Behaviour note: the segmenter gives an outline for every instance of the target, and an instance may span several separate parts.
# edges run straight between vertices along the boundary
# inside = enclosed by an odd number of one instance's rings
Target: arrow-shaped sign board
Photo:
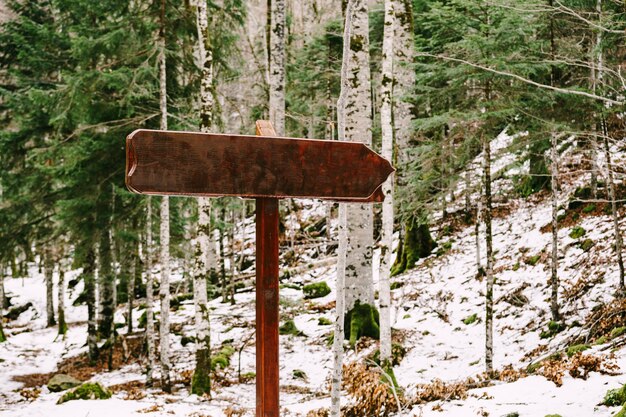
[[[143,194],[201,196],[214,196],[318,198],[331,200],[363,202],[382,201],[381,185],[394,170],[389,162],[363,144],[359,143],[307,139],[147,130],[136,130],[127,137],[126,184],[130,190]]]
[[[257,417],[279,417],[279,313],[278,309],[279,223],[278,199],[285,197],[318,198],[346,202],[371,202],[384,200],[380,186],[393,171],[390,163],[361,143],[298,139],[277,137],[271,123],[257,120],[257,136],[226,135],[148,130],[138,130],[127,136],[126,185],[131,191],[143,194],[205,196],[235,196],[256,198],[256,237],[257,241],[256,266],[257,301],[256,306]]]

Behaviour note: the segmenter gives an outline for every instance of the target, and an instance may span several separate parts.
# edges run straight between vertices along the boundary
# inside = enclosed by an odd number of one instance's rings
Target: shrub
[[[313,283],[303,286],[303,292],[306,299],[310,299],[319,298],[323,297],[329,294],[331,291],[330,287],[326,284],[327,283],[323,281],[318,283]]]

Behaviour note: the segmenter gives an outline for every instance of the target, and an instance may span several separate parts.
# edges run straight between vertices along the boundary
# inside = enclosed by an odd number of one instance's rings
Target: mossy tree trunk
[[[437,243],[432,238],[428,224],[420,222],[418,218],[412,217],[405,224],[401,244],[398,249],[396,260],[392,269],[392,275],[396,275],[411,269],[418,260],[431,254],[433,249],[437,247]]]

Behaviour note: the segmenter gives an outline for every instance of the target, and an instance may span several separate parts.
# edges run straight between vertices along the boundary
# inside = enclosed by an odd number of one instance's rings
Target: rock
[[[48,389],[52,392],[58,392],[73,388],[80,385],[82,382],[73,377],[65,374],[56,374],[48,381],[47,385]]]
[[[109,390],[98,383],[85,383],[80,385],[72,390],[67,392],[58,400],[57,404],[61,404],[68,401],[77,400],[88,400],[109,399],[112,395]]]

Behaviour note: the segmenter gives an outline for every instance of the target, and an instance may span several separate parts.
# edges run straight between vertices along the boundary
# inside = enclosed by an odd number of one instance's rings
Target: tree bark
[[[270,11],[271,15],[269,37],[269,82],[270,86],[269,99],[269,112],[270,120],[278,136],[285,136],[285,17],[285,0],[271,0]]]
[[[97,343],[97,326],[96,313],[97,307],[95,293],[95,288],[96,284],[95,277],[95,252],[92,248],[88,248],[83,265],[83,279],[85,288],[87,309],[88,311],[88,335],[87,340],[89,361],[91,365],[94,365],[99,355]]]
[[[169,197],[165,196],[161,200],[160,216],[161,270],[160,296],[161,300],[160,316],[160,351],[161,373],[161,388],[166,392],[171,392],[170,362],[169,351],[169,340],[170,324],[169,320],[170,300],[169,275],[170,275],[170,255],[169,250],[170,236],[169,213]],[[160,130],[167,130],[168,121],[167,102],[166,65],[165,12],[165,0],[161,0],[161,9],[159,39],[159,74],[160,96],[160,111],[161,115]]]
[[[333,368],[331,380],[331,400],[330,417],[341,417],[341,396],[344,332],[345,300],[345,283],[348,240],[347,204],[340,202],[338,217],[339,222],[338,233],[338,258],[336,276],[336,315],[333,336]],[[345,12],[345,19],[343,39],[343,52],[341,72],[341,90],[337,105],[338,136],[340,140],[345,140],[346,99],[348,86],[349,54],[351,47],[351,38],[353,14],[352,12],[354,0],[347,0]]]
[[[146,386],[152,386],[154,382],[153,372],[156,367],[155,345],[154,313],[153,308],[154,288],[152,268],[152,249],[153,245],[152,238],[152,198],[148,196],[147,203],[147,212],[146,243],[144,256],[146,265],[146,328],[147,354],[148,360],[146,368]]]
[[[393,235],[394,213],[394,203],[393,199],[394,181],[392,173],[383,185],[383,192],[385,196],[382,209],[382,220],[379,283],[380,333],[380,360],[384,367],[388,367],[391,362],[392,349],[391,344],[391,323],[390,310],[391,304],[390,281]],[[385,0],[384,9],[384,28],[382,52],[381,111],[380,109],[382,136],[382,157],[391,161],[393,157],[393,128],[392,119],[393,81],[394,29],[395,25],[394,0]]]
[[[46,309],[47,327],[51,327],[56,325],[54,310],[54,291],[53,278],[54,266],[51,249],[47,248],[44,252],[44,270],[46,289]]]
[[[343,107],[344,115],[342,140],[350,142],[362,142],[371,147],[372,141],[371,99],[370,91],[371,87],[369,51],[369,28],[368,5],[366,0],[353,0],[350,39],[347,58],[347,63],[346,83],[342,84],[342,90],[345,89]],[[366,304],[373,305],[374,301],[372,266],[373,234],[373,212],[371,204],[348,203],[346,207],[347,229],[346,271],[345,275],[346,297],[346,311],[351,310],[358,300],[361,305]]]
[[[560,317],[558,299],[559,277],[558,279],[558,192],[558,161],[557,136],[555,132],[551,133],[551,166],[552,210],[552,251],[551,274],[551,312],[553,321],[559,321]]]
[[[491,175],[491,157],[490,140],[487,138],[483,138],[484,168],[485,204],[484,216],[485,226],[486,254],[486,281],[485,304],[485,362],[486,372],[490,375],[493,371],[493,289],[494,285],[493,262],[492,212]]]
[[[59,278],[57,287],[58,295],[58,302],[57,307],[58,315],[58,335],[64,339],[65,339],[67,332],[68,327],[65,318],[65,307],[64,303],[65,297],[65,267],[63,259],[59,259],[58,270]]]

